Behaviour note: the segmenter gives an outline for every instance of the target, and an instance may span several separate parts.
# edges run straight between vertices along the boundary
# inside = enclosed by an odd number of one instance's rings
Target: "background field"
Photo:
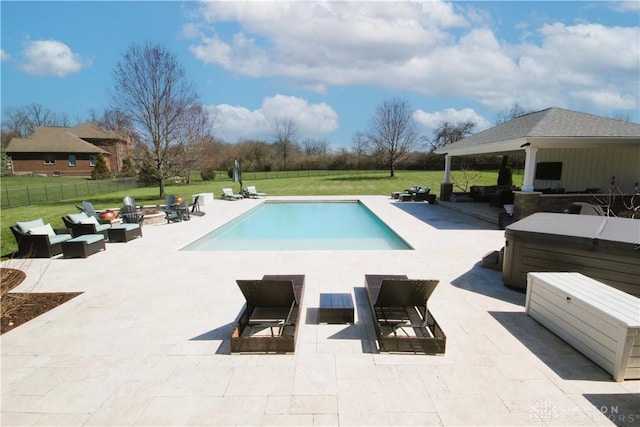
[[[414,185],[432,188],[432,193],[439,194],[439,188],[444,176],[442,171],[397,171],[395,178],[390,178],[387,171],[369,172],[324,172],[300,171],[275,174],[271,177],[244,175],[243,185],[255,185],[259,191],[275,196],[316,195],[389,195],[395,191],[401,191]],[[61,217],[70,213],[78,212],[77,206],[84,200],[90,201],[96,209],[119,208],[122,204],[122,197],[133,196],[138,204],[151,205],[164,204],[164,200],[158,198],[159,189],[155,186],[125,189],[92,195],[88,197],[72,197],[63,200],[11,208],[1,207],[0,212],[0,221],[2,225],[0,255],[4,258],[10,257],[18,248],[9,227],[19,221],[24,221],[40,218],[54,227],[63,227]],[[166,193],[184,197],[190,200],[193,193],[213,192],[218,199],[224,187],[230,187],[236,192],[240,191],[240,185],[225,178],[218,177],[215,181],[198,181],[191,184],[174,184],[166,187]],[[38,185],[48,182],[59,183],[61,178],[23,177],[2,180],[2,186]],[[484,185],[496,184],[497,172],[482,172],[480,178],[473,184]],[[465,183],[462,172],[454,172],[453,176],[458,182]],[[522,176],[514,173],[514,185],[522,185]],[[81,179],[73,178],[74,181],[82,183]]]

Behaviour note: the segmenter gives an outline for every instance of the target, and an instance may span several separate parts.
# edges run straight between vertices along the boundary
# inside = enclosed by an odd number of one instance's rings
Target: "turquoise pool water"
[[[186,251],[229,251],[310,250],[408,250],[413,249],[364,205],[359,202],[266,202],[258,207],[198,239],[182,249]]]

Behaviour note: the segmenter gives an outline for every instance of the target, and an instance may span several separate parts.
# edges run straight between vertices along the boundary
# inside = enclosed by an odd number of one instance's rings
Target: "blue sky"
[[[65,113],[73,124],[87,119],[91,110],[100,113],[109,107],[113,68],[131,44],[158,43],[174,53],[216,120],[216,135],[231,143],[248,138],[270,139],[273,119],[292,118],[298,126],[300,137],[325,140],[333,147],[351,147],[354,133],[365,130],[376,107],[391,97],[406,98],[412,106],[420,131],[429,138],[440,121],[475,120],[479,131],[492,125],[498,113],[516,102],[528,110],[560,107],[640,122],[640,1],[561,2],[549,1],[519,2],[297,1],[142,2],[98,1],[42,2],[1,0],[1,110],[37,103],[57,113]]]

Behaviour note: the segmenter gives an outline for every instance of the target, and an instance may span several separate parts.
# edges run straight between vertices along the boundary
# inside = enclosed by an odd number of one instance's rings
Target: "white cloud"
[[[616,1],[606,2],[605,4],[609,5],[614,10],[621,13],[631,12],[632,13],[636,13],[640,12],[640,4],[637,0],[633,0],[629,1],[627,0],[625,1]]]
[[[434,48],[450,36],[441,29],[453,26],[462,26],[468,24],[461,16],[455,13],[451,4],[434,1],[420,3],[398,2],[253,2],[250,7],[238,2],[208,2],[203,4],[201,15],[206,22],[235,21],[241,24],[242,31],[223,39],[210,23],[212,35],[200,38],[191,48],[195,56],[204,62],[218,65],[232,71],[256,77],[285,76],[293,79],[298,85],[321,92],[325,90],[326,85],[339,85],[377,83],[385,79],[389,72],[410,62],[413,57]]]
[[[443,122],[455,123],[460,122],[464,122],[469,120],[477,124],[475,129],[474,127],[474,133],[484,130],[492,126],[492,124],[474,110],[469,108],[458,110],[452,108],[448,108],[442,111],[431,113],[420,110],[416,110],[413,117],[428,138],[433,136],[433,131]]]
[[[338,127],[338,115],[327,103],[310,104],[306,99],[278,94],[264,99],[259,109],[251,110],[244,107],[224,104],[211,107],[215,112],[218,125],[216,132],[217,136],[227,141],[232,142],[244,139],[257,138],[266,139],[272,132],[271,126],[274,119],[292,119],[298,128],[301,137],[321,137],[335,131]]]
[[[201,61],[222,67],[233,72],[257,78],[266,77],[287,78],[300,87],[323,94],[331,86],[366,85],[416,93],[431,97],[470,99],[495,111],[500,111],[516,102],[530,109],[564,106],[579,109],[637,108],[639,104],[638,88],[640,69],[640,27],[611,27],[585,22],[575,25],[553,22],[533,28],[520,28],[516,22],[511,29],[521,31],[521,41],[499,39],[494,28],[496,24],[480,4],[463,5],[455,2],[430,1],[416,2],[314,2],[252,2],[250,7],[241,1],[203,2],[198,22],[185,25],[185,32],[193,36],[192,52]],[[232,35],[218,30],[228,22],[234,22]],[[606,96],[585,96],[585,92],[606,92]],[[629,10],[631,2],[620,2],[616,7]]]
[[[5,49],[0,49],[0,60],[3,61],[8,60],[10,59],[10,55],[3,50]]]
[[[51,75],[59,77],[63,77],[69,74],[79,72],[81,69],[90,65],[90,61],[83,62],[82,58],[71,50],[67,45],[60,41],[54,40],[36,40],[34,41],[28,41],[22,52],[25,59],[21,67],[26,73],[37,75]]]
[[[594,106],[597,110],[597,106],[607,106],[607,109],[602,111],[608,111],[612,109],[626,110],[627,109],[633,109],[637,107],[637,99],[635,99],[629,94],[621,94],[614,88],[603,88],[600,90],[589,90],[572,92],[572,96],[576,99],[581,100],[586,104]]]
[[[560,104],[579,105],[589,109],[601,109],[605,111],[620,108],[638,108],[637,86],[640,69],[640,28],[608,27],[597,24],[583,24],[572,26],[556,23],[538,29],[542,39],[539,45],[528,44],[520,46],[517,87],[531,102],[521,104],[533,107],[563,106]],[[584,96],[590,92],[602,94],[597,96]],[[601,96],[606,92],[608,96]]]

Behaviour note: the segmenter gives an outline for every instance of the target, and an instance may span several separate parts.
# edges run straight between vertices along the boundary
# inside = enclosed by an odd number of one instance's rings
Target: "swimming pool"
[[[410,246],[363,204],[357,201],[345,202],[266,202],[182,248],[183,251],[238,251],[242,250],[255,251],[284,250],[412,250]]]

